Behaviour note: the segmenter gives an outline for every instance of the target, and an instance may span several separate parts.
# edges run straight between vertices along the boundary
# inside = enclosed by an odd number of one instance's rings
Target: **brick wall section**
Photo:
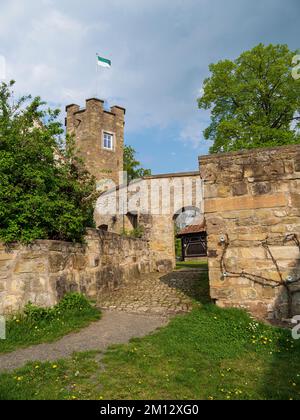
[[[204,207],[208,233],[209,264],[211,296],[222,307],[240,307],[245,308],[257,316],[283,318],[300,313],[300,282],[289,286],[289,294],[284,286],[278,287],[278,282],[300,278],[300,253],[298,247],[290,235],[300,235],[300,145],[276,148],[200,157],[200,169],[204,185]],[[273,287],[265,286],[261,278],[267,279]],[[262,242],[267,239],[268,247],[264,247]],[[228,247],[223,259],[223,251]],[[223,273],[224,268],[223,261],[227,272]]]
[[[125,109],[117,106],[112,107],[109,112],[103,109],[104,102],[98,99],[88,99],[86,102],[86,108],[81,111],[79,105],[70,105],[66,107],[67,114],[66,121],[67,133],[75,135],[76,145],[80,154],[83,158],[90,173],[95,176],[99,188],[102,180],[112,179],[118,186],[119,182],[119,171],[123,171],[124,126],[125,124]],[[114,134],[115,145],[112,151],[103,149],[103,130]]]
[[[13,247],[8,251],[4,246],[0,246],[0,314],[12,313],[21,309],[30,301],[41,306],[51,306],[57,303],[66,292],[79,291],[94,299],[100,294],[114,289],[122,283],[134,277],[138,277],[144,273],[150,272],[150,255],[147,241],[122,237],[113,233],[103,232],[90,229],[87,235],[85,245],[56,241],[38,241],[30,247],[20,246]]]

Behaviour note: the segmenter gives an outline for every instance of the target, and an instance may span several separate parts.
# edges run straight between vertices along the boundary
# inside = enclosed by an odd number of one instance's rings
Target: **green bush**
[[[144,230],[142,226],[138,226],[138,227],[130,231],[125,230],[125,228],[122,232],[122,235],[128,237],[139,239],[141,239],[142,238],[144,234]]]
[[[181,239],[177,238],[175,238],[175,251],[176,257],[181,259],[182,257],[182,243]]]
[[[64,310],[80,310],[87,309],[91,307],[91,304],[87,298],[83,295],[79,293],[70,293],[65,295],[58,305],[58,308],[63,311]]]
[[[94,227],[93,216],[93,203],[95,196],[95,181],[86,170],[82,161],[77,157],[73,139],[69,138],[64,138],[62,124],[58,121],[59,111],[45,108],[45,103],[41,102],[40,98],[23,97],[14,103],[12,99],[12,90],[14,82],[0,84],[0,237],[0,241],[7,243],[18,242],[29,243],[37,239],[47,239],[73,241],[82,241],[86,227]]]
[[[65,295],[63,299],[59,303],[53,307],[47,308],[38,307],[29,302],[24,309],[24,315],[27,320],[35,322],[45,321],[50,321],[58,318],[62,314],[69,311],[81,311],[86,310],[92,308],[91,304],[86,297],[78,293],[70,293]]]
[[[134,229],[130,232],[130,236],[136,238],[142,238],[144,234],[144,230],[142,226],[138,226],[138,227]]]
[[[35,344],[46,342],[51,342],[58,339],[66,334],[80,329],[89,325],[89,323],[100,319],[101,315],[100,311],[89,302],[85,297],[78,293],[71,293],[66,295],[58,304],[50,308],[43,308],[35,306],[31,303],[27,304],[23,312],[14,316],[7,320],[6,330],[7,334],[6,340],[0,340],[0,353],[8,352]]]

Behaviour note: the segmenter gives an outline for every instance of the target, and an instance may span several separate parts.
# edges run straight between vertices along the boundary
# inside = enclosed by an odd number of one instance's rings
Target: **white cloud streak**
[[[17,80],[17,90],[21,93],[29,93],[41,95],[45,99],[62,107],[71,102],[76,102],[82,105],[87,97],[94,96],[97,92],[112,105],[116,103],[127,107],[127,132],[135,132],[150,127],[159,127],[163,129],[176,124],[181,125],[179,139],[189,147],[198,148],[202,140],[201,132],[207,126],[207,114],[197,111],[196,101],[202,81],[208,74],[208,63],[227,57],[233,58],[243,50],[251,47],[260,42],[289,42],[292,48],[297,48],[299,2],[292,0],[284,3],[279,0],[263,0],[254,4],[244,0],[220,0],[154,0],[150,1],[132,0],[90,0],[84,4],[78,0],[69,1],[65,0],[2,0],[0,22],[0,55],[6,56],[8,77]],[[97,87],[96,64],[95,52],[112,59],[113,69],[101,71]]]

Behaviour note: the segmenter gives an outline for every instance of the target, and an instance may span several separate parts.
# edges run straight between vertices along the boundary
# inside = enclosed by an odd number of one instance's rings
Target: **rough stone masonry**
[[[66,107],[67,116],[66,119],[66,126],[68,134],[75,136],[78,153],[84,160],[89,171],[96,179],[98,188],[101,189],[101,183],[109,179],[113,180],[118,186],[119,180],[119,172],[123,171],[124,128],[125,122],[125,109],[118,106],[114,106],[108,111],[104,109],[104,101],[94,98],[86,100],[86,106],[83,110],[77,105],[73,104]],[[104,147],[103,141],[105,132],[109,133],[113,139],[112,149],[110,150]]]
[[[59,241],[40,240],[29,246],[14,245],[9,249],[0,244],[0,314],[13,313],[22,309],[29,301],[40,306],[53,306],[68,292],[81,292],[93,299],[97,299],[100,294],[112,291],[121,284],[134,278],[138,278],[141,274],[150,272],[150,266],[149,247],[147,242],[141,239],[126,238],[112,233],[88,229],[84,244],[75,244]]]
[[[211,296],[220,307],[242,307],[262,318],[286,318],[300,313],[300,234],[300,146],[292,146],[199,157],[201,174],[204,184],[204,207],[208,233],[209,271]]]

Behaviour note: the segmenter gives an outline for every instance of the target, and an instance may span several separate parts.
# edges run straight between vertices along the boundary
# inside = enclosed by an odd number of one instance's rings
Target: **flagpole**
[[[96,85],[97,83],[96,90],[96,97],[98,97],[98,99],[102,99],[104,98],[100,98],[100,88],[98,88],[98,85],[100,85],[100,72],[98,67],[102,66],[100,67],[110,68],[112,64],[110,60],[102,57],[97,53],[96,54],[97,59],[96,64],[97,67],[96,72]]]
[[[96,53],[96,59],[97,57],[96,64],[96,98],[99,99],[100,99],[99,97],[99,93],[98,88],[99,90],[98,84],[99,86],[99,72],[98,57],[98,53]]]

